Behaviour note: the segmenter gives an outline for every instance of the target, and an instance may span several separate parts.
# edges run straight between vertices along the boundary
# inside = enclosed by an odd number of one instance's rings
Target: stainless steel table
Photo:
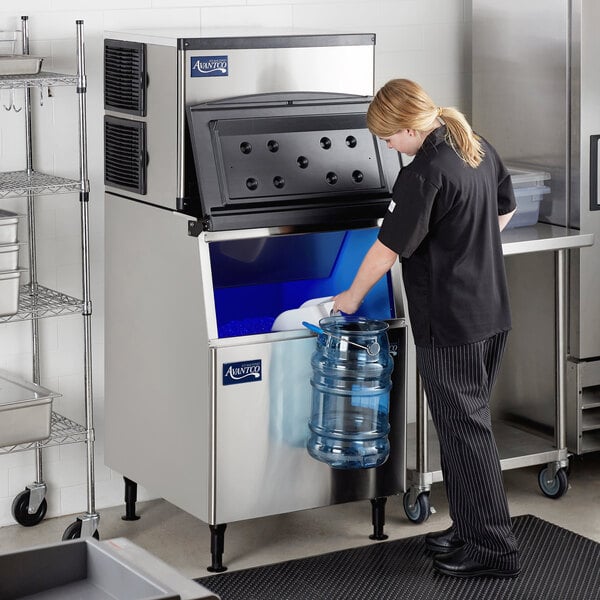
[[[514,423],[503,421],[494,421],[494,430],[503,470],[547,463],[547,467],[540,471],[539,481],[542,491],[549,497],[557,498],[565,493],[568,485],[566,470],[568,459],[566,436],[566,359],[568,282],[566,274],[567,250],[593,245],[594,234],[583,234],[576,230],[540,223],[533,226],[506,230],[502,234],[503,254],[507,256],[539,252],[553,252],[555,256],[555,292],[556,296],[555,327],[556,368],[554,440],[548,440]],[[427,520],[431,510],[429,496],[431,485],[442,480],[438,443],[435,432],[429,428],[426,398],[417,373],[416,412],[416,422],[408,425],[407,440],[407,469],[410,486],[404,497],[404,508],[409,519],[417,524]]]

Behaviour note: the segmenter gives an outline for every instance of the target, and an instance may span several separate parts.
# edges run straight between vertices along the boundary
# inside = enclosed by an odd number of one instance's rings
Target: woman
[[[393,196],[377,239],[365,257],[350,288],[334,298],[334,310],[354,314],[369,290],[400,258],[412,330],[416,346],[416,360],[440,443],[443,475],[453,526],[445,531],[426,536],[426,547],[435,552],[434,567],[440,573],[461,577],[480,576],[515,577],[519,572],[518,548],[512,530],[496,444],[492,434],[489,400],[511,325],[508,295],[500,235],[516,208],[510,177],[493,147],[474,134],[463,114],[453,108],[438,107],[418,84],[404,79],[393,79],[377,92],[367,112],[367,125],[372,133],[386,141],[388,146],[415,159],[401,170],[393,189]]]

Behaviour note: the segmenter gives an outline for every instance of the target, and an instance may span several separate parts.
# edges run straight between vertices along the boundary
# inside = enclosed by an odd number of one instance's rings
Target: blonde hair
[[[388,138],[403,129],[413,129],[420,132],[427,132],[436,127],[438,118],[442,119],[447,129],[447,136],[446,140],[464,162],[475,169],[482,161],[484,153],[479,137],[475,134],[464,115],[454,107],[438,107],[420,85],[408,79],[393,79],[384,85],[376,94],[368,109],[367,116],[367,126],[374,135],[381,138]]]

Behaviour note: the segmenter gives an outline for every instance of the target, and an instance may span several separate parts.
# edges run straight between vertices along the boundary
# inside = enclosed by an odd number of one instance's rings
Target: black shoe
[[[466,556],[464,548],[460,548],[450,553],[435,555],[433,565],[435,570],[439,573],[446,575],[458,577],[475,577],[482,576],[510,578],[518,575],[520,569],[501,569],[487,566],[472,559]]]
[[[443,531],[439,532],[430,533],[425,536],[425,544],[427,549],[435,553],[448,553],[460,548],[464,545],[464,542],[457,537],[453,526]]]

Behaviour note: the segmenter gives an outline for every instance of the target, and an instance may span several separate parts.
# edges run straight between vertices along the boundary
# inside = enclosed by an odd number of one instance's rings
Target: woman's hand
[[[349,289],[333,297],[334,304],[332,309],[334,313],[340,311],[347,314],[354,314],[360,306],[362,302],[362,298],[356,298]]]
[[[388,272],[398,258],[397,254],[382,243],[377,239],[371,247],[364,258],[350,288],[334,297],[333,312],[341,311],[348,314],[352,314],[357,311],[366,295],[382,276]]]

